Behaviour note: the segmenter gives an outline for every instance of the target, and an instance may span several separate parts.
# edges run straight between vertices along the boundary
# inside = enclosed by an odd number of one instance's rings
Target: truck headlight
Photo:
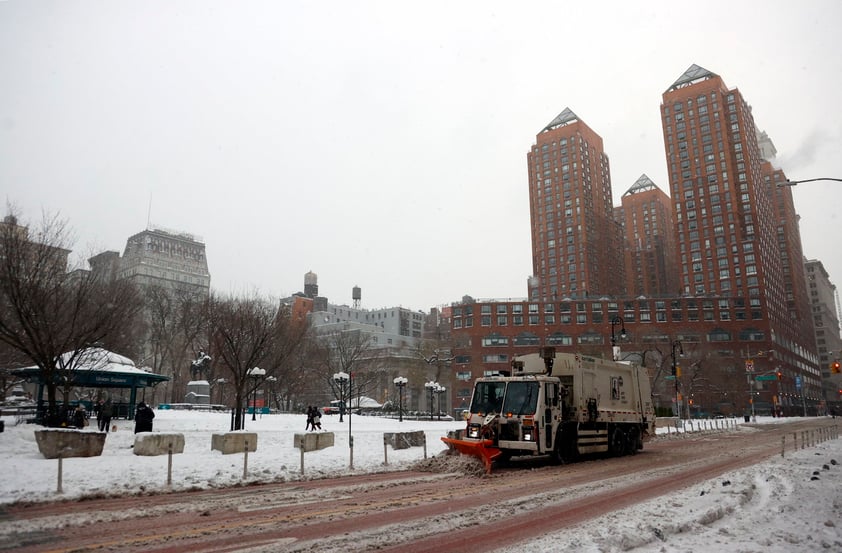
[[[470,424],[467,429],[467,436],[470,438],[479,438],[480,432],[480,425],[476,424]]]

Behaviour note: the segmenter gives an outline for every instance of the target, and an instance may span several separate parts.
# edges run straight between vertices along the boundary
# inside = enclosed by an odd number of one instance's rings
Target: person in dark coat
[[[307,417],[305,431],[310,431],[311,429],[315,430],[313,414],[313,406],[308,405],[307,408],[306,415]]]
[[[321,412],[318,407],[314,406],[312,413],[312,428],[314,431],[318,430],[322,430],[321,422]]]
[[[110,399],[108,399],[101,403],[97,414],[98,426],[100,432],[108,432],[113,411],[113,407]]]
[[[135,426],[134,433],[145,432],[151,432],[153,428],[153,420],[155,416],[154,411],[143,402],[139,402],[135,415]]]
[[[75,427],[81,429],[85,427],[87,419],[87,414],[85,409],[80,403],[75,409],[73,413],[73,423]]]

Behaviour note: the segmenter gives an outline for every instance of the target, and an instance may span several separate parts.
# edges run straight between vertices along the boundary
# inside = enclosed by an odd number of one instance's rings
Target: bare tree
[[[276,304],[252,294],[244,297],[211,297],[208,303],[208,318],[210,325],[210,352],[217,367],[226,372],[234,397],[234,431],[244,427],[243,412],[249,396],[265,381],[265,377],[274,376],[286,365],[300,347],[307,333],[306,321],[293,320],[288,310],[278,308]],[[253,378],[250,373],[255,367],[267,371],[259,378]]]
[[[146,359],[154,372],[170,376],[169,401],[178,402],[183,400],[181,394],[185,388],[185,375],[189,369],[190,362],[207,342],[207,326],[204,313],[206,301],[192,290],[185,288],[168,289],[161,286],[149,286],[145,292],[145,315],[148,331]]]
[[[19,225],[12,209],[12,213],[0,226],[0,340],[39,368],[41,380],[46,387],[48,404],[45,422],[49,425],[58,425],[62,422],[57,405],[57,390],[63,390],[65,402],[74,383],[74,371],[90,349],[99,346],[108,347],[129,342],[130,330],[141,307],[139,296],[134,286],[125,281],[104,282],[89,271],[80,270],[66,272],[70,242],[67,222],[45,213],[35,235],[31,237],[28,227]]]
[[[320,377],[337,400],[347,399],[347,408],[358,407],[361,396],[368,394],[378,383],[377,370],[381,365],[382,350],[376,349],[372,335],[357,329],[334,329],[333,331],[321,334],[318,338],[317,354]],[[333,374],[346,373],[349,377],[347,384],[335,381]],[[342,418],[345,406],[340,406],[340,423]],[[357,398],[355,405],[353,398]]]

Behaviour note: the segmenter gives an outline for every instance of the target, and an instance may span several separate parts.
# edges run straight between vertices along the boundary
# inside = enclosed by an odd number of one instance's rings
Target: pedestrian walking
[[[313,406],[312,425],[313,431],[317,430],[322,431],[321,421],[320,423],[321,417],[321,412],[318,407]]]
[[[76,428],[80,429],[84,428],[87,424],[88,419],[86,410],[82,404],[78,404],[73,412],[73,423]]]
[[[145,432],[151,432],[153,428],[153,420],[155,416],[154,411],[143,402],[139,402],[135,415],[135,426],[134,433]]]
[[[98,428],[100,432],[108,432],[110,427],[110,423],[113,411],[113,407],[110,398],[99,404],[99,410],[97,414]]]
[[[308,405],[307,408],[306,415],[307,417],[305,431],[310,431],[311,429],[315,429],[314,423],[313,406]]]

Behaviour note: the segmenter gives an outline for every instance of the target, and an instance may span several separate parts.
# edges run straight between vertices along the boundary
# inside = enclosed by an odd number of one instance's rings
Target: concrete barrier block
[[[222,452],[222,454],[242,453],[246,451],[246,441],[248,444],[248,452],[254,452],[257,448],[257,433],[238,431],[219,434],[213,434],[211,448]]]
[[[46,429],[35,431],[36,442],[40,451],[47,459],[100,456],[102,452],[106,437],[106,433],[66,429]]]
[[[171,444],[173,453],[183,453],[184,447],[184,435],[180,433],[162,433],[142,432],[135,435],[135,439],[133,447],[133,452],[135,455],[152,456],[168,454]]]
[[[313,432],[315,433],[299,434],[294,434],[294,447],[300,449],[304,452],[314,451],[334,446],[334,432]]]
[[[388,433],[384,433],[384,444],[393,446],[391,447],[396,450],[403,449],[415,446],[423,446],[426,442],[426,438],[423,431],[414,431],[412,432]]]

